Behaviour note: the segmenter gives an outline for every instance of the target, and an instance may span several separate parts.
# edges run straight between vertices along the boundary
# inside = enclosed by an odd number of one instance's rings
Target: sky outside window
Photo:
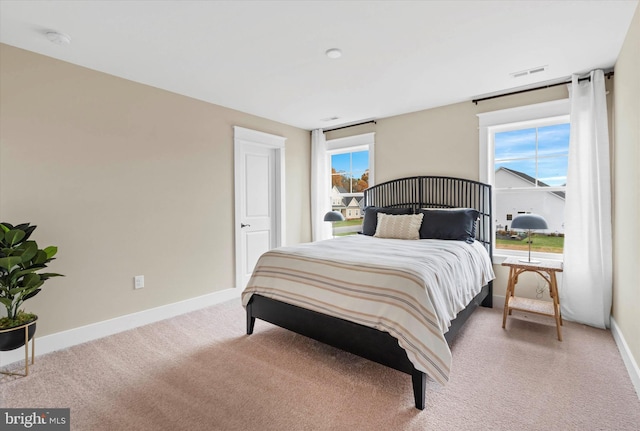
[[[524,129],[496,133],[494,141],[495,145],[495,166],[496,170],[503,167],[518,171],[537,179],[549,186],[561,186],[566,185],[567,168],[568,164],[569,133],[570,125],[567,123],[543,127]]]

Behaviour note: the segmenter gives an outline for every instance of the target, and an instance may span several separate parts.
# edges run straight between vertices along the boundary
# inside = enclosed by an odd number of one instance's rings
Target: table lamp
[[[335,237],[334,230],[334,223],[338,221],[344,221],[345,219],[341,212],[334,211],[328,211],[324,216],[324,221],[327,222],[331,222],[332,226],[332,236]]]
[[[511,229],[520,229],[528,231],[528,236],[529,250],[528,259],[520,259],[521,262],[532,263],[539,263],[541,261],[531,260],[531,230],[549,229],[546,220],[542,216],[534,214],[522,214],[513,218],[511,225]]]

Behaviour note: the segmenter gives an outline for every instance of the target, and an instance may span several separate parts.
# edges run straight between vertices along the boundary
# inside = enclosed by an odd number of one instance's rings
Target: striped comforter
[[[442,384],[448,381],[451,362],[451,353],[444,336],[450,326],[450,322],[495,275],[487,252],[480,243],[468,244],[462,241],[382,239],[363,235],[352,235],[324,241],[274,249],[262,255],[256,264],[252,277],[242,295],[242,301],[245,307],[253,293],[388,332],[396,338],[416,368]]]

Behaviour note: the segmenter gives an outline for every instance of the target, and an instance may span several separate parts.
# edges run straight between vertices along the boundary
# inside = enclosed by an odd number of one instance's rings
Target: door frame
[[[271,203],[274,209],[273,236],[274,240],[273,244],[274,248],[285,244],[285,223],[286,219],[285,204],[285,144],[287,138],[237,126],[234,126],[234,181],[235,203],[234,229],[235,235],[235,287],[241,287],[242,274],[240,260],[240,252],[242,248],[241,239],[241,205],[243,180],[241,176],[243,160],[240,156],[243,145],[247,144],[261,146],[274,150],[275,155],[274,184],[275,193]]]

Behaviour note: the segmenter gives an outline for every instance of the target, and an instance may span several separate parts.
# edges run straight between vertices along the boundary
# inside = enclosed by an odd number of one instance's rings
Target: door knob
[[[250,224],[247,224],[241,223],[241,228],[248,227],[250,227]]]

